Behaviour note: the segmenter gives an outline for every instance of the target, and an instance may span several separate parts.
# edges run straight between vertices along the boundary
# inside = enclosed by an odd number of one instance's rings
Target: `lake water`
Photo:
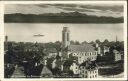
[[[19,41],[17,42],[21,41],[28,42],[33,42],[37,41],[38,42],[54,42],[58,40],[61,41],[62,39],[62,31],[63,27],[69,27],[70,31],[70,36],[71,38],[69,39],[73,40],[77,40],[81,42],[84,41],[89,41],[87,42],[94,41],[97,39],[100,39],[102,42],[104,39],[108,39],[110,41],[114,41],[116,40],[116,36],[118,36],[118,40],[123,40],[123,25],[122,23],[118,24],[75,24],[67,23],[69,24],[61,23],[5,23],[5,34],[8,35],[8,39],[11,41]],[[33,36],[37,34],[42,34],[45,36],[37,37]]]

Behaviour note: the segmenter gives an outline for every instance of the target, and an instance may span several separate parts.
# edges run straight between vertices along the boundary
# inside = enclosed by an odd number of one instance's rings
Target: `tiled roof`
[[[95,48],[90,44],[85,44],[83,45],[70,45],[68,49],[71,51],[76,52],[94,52],[95,50]]]
[[[45,50],[49,53],[57,53],[57,50],[54,48],[49,48]]]

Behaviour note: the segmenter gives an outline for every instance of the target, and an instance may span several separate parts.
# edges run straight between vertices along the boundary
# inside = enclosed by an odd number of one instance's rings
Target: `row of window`
[[[97,52],[91,53],[93,52],[88,52],[90,53],[75,53],[72,55],[76,56],[81,55],[82,56],[86,56],[97,55]]]
[[[87,78],[95,78],[99,76],[97,74],[89,76],[87,74],[83,74],[85,75],[82,75],[82,77]]]
[[[97,73],[97,70],[89,71],[83,70],[80,72],[85,73],[90,72],[88,73],[93,74]],[[84,69],[84,67],[81,68]]]
[[[90,78],[94,78],[98,77],[97,74],[95,75],[91,75]]]
[[[88,59],[86,58],[83,59],[83,57],[79,57],[78,59],[80,63],[82,63]],[[95,56],[91,57],[87,57],[92,60],[96,60],[97,57]]]

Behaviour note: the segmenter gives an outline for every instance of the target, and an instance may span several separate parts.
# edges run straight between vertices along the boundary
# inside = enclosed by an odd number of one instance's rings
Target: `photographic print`
[[[4,4],[4,26],[5,30],[4,53],[4,78],[54,78],[80,78],[84,79],[97,78],[124,78],[125,74],[124,73],[124,66],[125,68],[124,62],[128,59],[124,59],[125,54],[124,41],[124,4],[122,3],[105,3],[107,2],[94,4],[84,2],[86,3],[60,3],[26,4]]]

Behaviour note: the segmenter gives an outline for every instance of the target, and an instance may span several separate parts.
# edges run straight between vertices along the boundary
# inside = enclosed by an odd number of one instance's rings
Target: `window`
[[[87,74],[87,71],[84,72]]]
[[[89,51],[88,53],[88,57],[90,55]]]
[[[86,75],[83,77],[87,78],[87,75]]]
[[[94,72],[97,73],[97,71]]]

